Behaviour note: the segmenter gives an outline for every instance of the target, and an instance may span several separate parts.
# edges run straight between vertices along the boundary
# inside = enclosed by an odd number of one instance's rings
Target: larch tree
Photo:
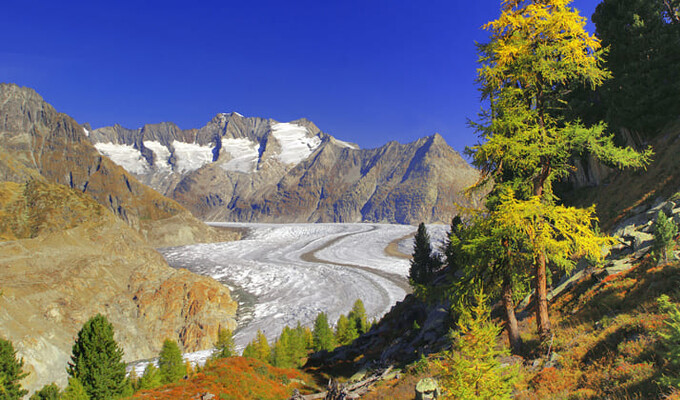
[[[174,340],[166,339],[163,343],[159,356],[158,365],[162,383],[166,384],[178,381],[185,375],[186,370],[180,349],[178,345]]]
[[[214,358],[226,358],[231,357],[235,355],[235,344],[233,338],[233,333],[231,329],[221,328],[218,333],[217,341],[215,344],[215,350],[212,356]]]
[[[327,316],[324,312],[320,312],[316,317],[312,334],[313,338],[313,349],[316,351],[320,351],[324,350],[329,351],[335,347],[335,340],[333,332],[329,325]]]
[[[458,323],[458,329],[452,332],[453,345],[451,350],[444,353],[444,357],[435,362],[444,391],[444,399],[486,400],[499,399],[511,399],[512,385],[517,376],[515,371],[507,367],[502,367],[498,358],[507,354],[507,350],[497,350],[496,339],[502,329],[491,321],[487,297],[482,290],[476,289],[474,293],[473,303],[459,308],[460,317]]]
[[[348,318],[352,324],[354,324],[355,328],[359,335],[366,333],[368,328],[368,324],[365,307],[361,299],[357,299],[354,304],[352,310],[348,313]]]
[[[523,221],[523,225],[541,229],[559,221],[549,221],[545,213],[557,202],[552,189],[554,182],[567,176],[573,169],[573,156],[586,152],[612,167],[644,167],[648,162],[652,150],[638,153],[631,149],[622,149],[615,146],[611,135],[606,135],[603,122],[587,128],[579,122],[568,121],[565,116],[565,100],[568,93],[574,86],[598,87],[610,76],[603,67],[599,41],[585,31],[585,19],[569,6],[572,0],[503,0],[499,18],[484,25],[490,34],[490,42],[479,46],[481,66],[478,71],[478,80],[483,99],[488,101],[488,108],[481,113],[479,122],[474,124],[483,142],[468,149],[473,158],[473,163],[482,170],[483,174],[497,185],[506,185],[515,189],[516,201],[530,201],[535,213],[529,213],[531,220]],[[537,322],[539,335],[543,341],[551,336],[547,297],[547,262],[563,260],[575,254],[554,254],[550,239],[532,242],[534,284]],[[586,232],[579,227],[579,234],[593,231],[591,225]],[[567,214],[554,211],[552,216],[566,216]],[[544,232],[533,232],[537,237],[544,238]]]
[[[99,314],[87,321],[79,332],[73,346],[71,360],[68,364],[67,372],[70,377],[77,378],[85,389],[89,397],[95,399],[112,399],[120,396],[126,385],[126,366],[122,359],[123,351],[114,339],[113,327],[103,315]]]
[[[69,377],[67,386],[66,387],[61,395],[61,400],[89,400],[89,397],[85,389],[78,379],[73,377]]]

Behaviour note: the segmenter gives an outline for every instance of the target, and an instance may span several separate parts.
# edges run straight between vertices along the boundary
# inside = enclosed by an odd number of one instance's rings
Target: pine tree
[[[235,355],[235,344],[233,338],[233,332],[229,329],[221,328],[218,333],[218,339],[215,345],[215,350],[212,356],[214,358],[226,358],[231,357]]]
[[[315,320],[313,332],[313,349],[316,351],[320,351],[324,350],[328,351],[332,350],[335,346],[334,334],[329,325],[327,317],[325,313],[321,311],[317,316]]]
[[[59,387],[54,383],[49,384],[45,386],[30,396],[29,400],[61,400],[61,395]]]
[[[23,372],[23,359],[17,360],[15,351],[12,342],[4,339],[0,338],[0,393],[3,399],[13,400],[22,398],[28,391],[22,388],[20,381],[29,374]]]
[[[67,386],[61,396],[61,400],[88,400],[90,399],[85,389],[78,379],[73,377],[69,377]]]
[[[181,379],[185,374],[185,370],[184,363],[181,352],[178,345],[174,340],[166,339],[163,343],[159,356],[158,365],[162,383],[165,384],[175,382]]]
[[[657,215],[654,227],[654,246],[660,257],[666,264],[668,261],[668,255],[672,249],[675,239],[675,237],[678,233],[678,228],[674,221],[668,218],[664,212],[660,210]]]
[[[481,114],[481,122],[473,124],[478,130],[484,142],[467,150],[473,155],[473,163],[482,170],[487,180],[513,189],[513,200],[532,202],[522,207],[528,220],[523,221],[523,226],[544,227],[559,221],[549,221],[544,213],[555,208],[556,199],[553,194],[553,182],[565,177],[573,170],[573,156],[586,151],[606,164],[616,167],[642,167],[648,163],[651,149],[640,154],[630,149],[621,149],[614,146],[612,136],[604,134],[604,123],[585,128],[580,122],[568,122],[564,106],[568,93],[575,87],[598,87],[610,75],[601,66],[602,60],[599,41],[584,30],[585,19],[569,6],[572,0],[507,0],[502,2],[502,16],[484,26],[490,33],[490,42],[480,46],[480,66],[478,78],[483,99],[488,100],[490,107]],[[540,339],[547,340],[551,334],[547,298],[547,263],[554,262],[552,248],[545,247],[551,240],[531,242],[535,258],[533,270],[536,306],[536,318]],[[556,257],[561,261],[568,257],[561,253]],[[533,238],[546,238],[540,231]]]
[[[122,360],[123,352],[113,338],[113,327],[103,315],[99,314],[86,322],[78,334],[72,349],[71,361],[68,365],[67,371],[70,376],[79,380],[90,398],[97,399],[112,399],[118,397],[123,391],[126,381],[125,377],[126,371],[125,364]]]
[[[414,241],[414,248],[410,265],[409,274],[409,281],[412,286],[429,284],[435,271],[441,266],[441,260],[432,254],[432,249],[428,232],[424,223],[420,223],[417,230]]]
[[[480,399],[490,400],[501,399],[511,399],[512,384],[516,377],[516,373],[510,369],[501,367],[498,357],[507,355],[507,350],[497,350],[496,339],[502,329],[490,320],[490,311],[487,303],[488,299],[481,290],[476,290],[474,297],[474,304],[459,308],[460,315],[457,331],[452,332],[453,347],[451,351],[445,353],[444,359],[434,363],[439,371],[445,399],[475,400]]]
[[[361,299],[357,299],[354,304],[352,310],[348,313],[348,318],[355,328],[359,335],[367,332],[368,326],[365,307]]]

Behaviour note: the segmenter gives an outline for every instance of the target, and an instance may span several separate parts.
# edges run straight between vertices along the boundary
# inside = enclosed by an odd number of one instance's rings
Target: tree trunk
[[[512,288],[509,279],[505,278],[502,289],[502,302],[506,316],[506,329],[508,334],[511,350],[513,354],[520,354],[523,344],[519,332],[517,320],[515,315],[514,304],[512,297]]]
[[[536,317],[538,333],[541,341],[545,341],[551,337],[551,329],[548,312],[547,289],[546,260],[544,254],[540,253],[536,261],[535,282],[535,291]]]

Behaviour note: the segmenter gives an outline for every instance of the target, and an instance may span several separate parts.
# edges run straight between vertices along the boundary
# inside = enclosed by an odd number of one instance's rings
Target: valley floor
[[[229,286],[239,303],[239,326],[234,336],[238,352],[255,337],[257,330],[262,330],[270,341],[274,340],[285,326],[295,326],[299,321],[302,325],[311,326],[318,313],[325,312],[331,321],[348,312],[359,297],[364,302],[369,320],[381,317],[398,301],[402,300],[409,290],[407,279],[409,262],[407,258],[388,255],[385,249],[394,241],[398,251],[407,254],[412,250],[412,235],[416,227],[407,225],[373,224],[267,224],[213,223],[214,226],[245,229],[247,233],[241,241],[186,246],[160,249],[169,264],[177,268],[186,268],[196,273],[213,277]],[[431,228],[434,243],[441,241],[448,226],[439,225]],[[201,363],[208,357],[211,350],[184,355],[186,359]]]

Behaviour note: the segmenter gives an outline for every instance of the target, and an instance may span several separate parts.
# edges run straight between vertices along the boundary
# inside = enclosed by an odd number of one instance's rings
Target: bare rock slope
[[[56,111],[32,90],[9,84],[0,84],[0,336],[13,341],[30,374],[24,385],[31,390],[56,380],[62,387],[66,382],[66,364],[77,332],[85,321],[97,313],[105,314],[115,327],[116,338],[122,346],[128,361],[156,356],[165,338],[177,340],[186,352],[212,347],[220,327],[235,328],[236,305],[226,287],[212,279],[169,267],[163,258],[149,243],[159,246],[223,239],[227,236],[206,226],[178,204],[140,183],[122,168],[98,152],[87,139],[86,131],[71,118]]]
[[[118,125],[94,130],[88,136],[96,148],[145,183],[179,202],[201,218],[218,221],[265,222],[358,222],[362,221],[399,223],[438,222],[448,223],[460,207],[477,206],[477,198],[466,197],[462,191],[478,180],[478,172],[470,166],[438,134],[404,145],[393,141],[377,149],[359,149],[357,145],[341,141],[323,132],[310,121],[303,119],[285,123],[259,118],[246,118],[236,113],[216,115],[207,125],[199,129],[182,130],[172,123],[150,124],[136,130],[126,129]]]

